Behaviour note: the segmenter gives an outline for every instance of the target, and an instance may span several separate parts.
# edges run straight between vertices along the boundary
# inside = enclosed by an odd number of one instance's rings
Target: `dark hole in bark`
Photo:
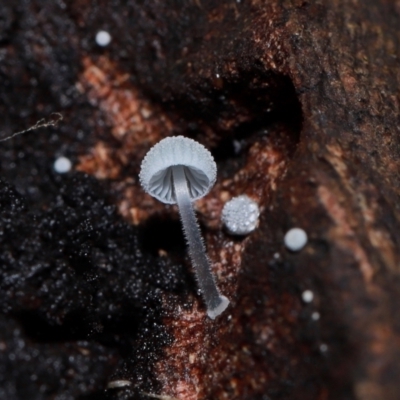
[[[288,76],[281,75],[263,70],[255,61],[253,69],[245,71],[241,71],[233,78],[222,76],[202,83],[185,97],[175,98],[167,105],[178,117],[179,134],[191,137],[201,142],[205,132],[215,132],[217,144],[210,149],[218,165],[218,175],[223,177],[231,175],[243,167],[246,162],[249,148],[255,143],[268,137],[271,142],[281,149],[287,157],[292,157],[299,142],[303,119],[301,105],[292,81]],[[194,96],[196,101],[191,101]]]
[[[43,318],[36,312],[25,311],[17,315],[18,320],[23,328],[26,335],[32,340],[38,343],[53,343],[71,341],[86,340],[90,339],[98,342],[105,346],[117,348],[121,351],[130,351],[131,340],[137,335],[142,319],[142,313],[137,309],[127,307],[117,313],[113,313],[110,319],[105,316],[97,315],[93,318],[88,315],[84,310],[74,312],[66,316],[63,322],[59,325],[53,325]]]
[[[160,251],[164,251],[170,255],[184,255],[186,247],[185,240],[183,234],[181,222],[177,213],[175,216],[157,215],[149,218],[140,228],[140,233],[139,235],[142,248],[144,252],[149,253],[155,256],[160,256]]]
[[[90,331],[89,325],[84,321],[83,316],[77,313],[73,316],[67,318],[62,325],[52,325],[35,312],[24,311],[18,315],[18,319],[25,332],[33,341],[41,343],[60,342],[83,339],[87,339],[88,332]]]
[[[291,79],[287,76],[266,71],[256,67],[252,70],[239,72],[234,78],[228,77],[220,77],[221,83],[217,88],[212,79],[202,84],[186,97],[174,99],[167,107],[177,112],[182,120],[180,122],[187,131],[187,135],[195,137],[203,134],[205,129],[213,129],[224,140],[226,136],[232,139],[242,140],[251,137],[254,133],[267,129],[270,125],[279,121],[291,128],[294,132],[292,140],[298,143],[302,122],[302,114],[301,105]],[[192,94],[196,94],[196,101],[191,101]],[[215,151],[218,158],[218,146]]]

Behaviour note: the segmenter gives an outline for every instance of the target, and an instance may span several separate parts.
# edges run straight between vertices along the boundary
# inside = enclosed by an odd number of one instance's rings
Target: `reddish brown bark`
[[[156,261],[172,271],[168,282],[154,271],[137,279],[131,293],[123,284],[133,272],[123,268],[118,282],[103,278],[115,310],[136,305],[135,331],[121,323],[121,331],[112,331],[112,350],[118,353],[96,377],[97,388],[79,392],[77,382],[55,388],[53,393],[100,398],[111,379],[128,379],[131,387],[107,391],[108,398],[147,397],[146,393],[184,399],[216,399],[397,400],[400,396],[400,320],[396,313],[400,305],[400,213],[399,209],[400,181],[400,5],[398,1],[227,1],[109,2],[76,0],[64,6],[34,0],[1,7],[4,16],[0,31],[3,58],[2,131],[17,131],[28,116],[33,122],[51,112],[62,112],[66,121],[55,140],[20,139],[2,149],[2,175],[23,194],[33,208],[47,209],[58,194],[60,178],[49,179],[45,158],[67,151],[77,170],[100,179],[127,225],[134,225],[135,245],[144,258],[134,257],[135,271]],[[209,252],[222,292],[232,300],[229,310],[214,322],[207,319],[194,283],[179,228],[177,211],[143,194],[137,176],[142,158],[151,145],[172,134],[181,134],[197,139],[213,151],[219,167],[218,181],[212,192],[197,205]],[[245,193],[258,202],[262,212],[259,228],[246,238],[235,239],[225,233],[220,222],[221,206],[232,196]],[[282,245],[285,232],[293,226],[303,227],[310,239],[300,253],[291,253]],[[93,324],[106,326],[96,339],[83,329],[89,341],[107,342],[107,301],[92,310]],[[96,47],[93,38],[98,29],[107,29],[114,39],[106,49]],[[52,321],[40,297],[34,309],[51,325]],[[2,312],[17,324],[25,324],[16,311]],[[123,255],[128,254],[127,242],[120,238],[114,243]],[[72,311],[66,306],[56,318],[61,330],[66,327],[61,317]],[[306,289],[314,293],[313,301],[305,304],[301,295]],[[30,155],[12,167],[20,150]],[[112,265],[114,256],[105,252],[103,262]],[[141,295],[148,287],[152,290],[147,304]],[[71,206],[78,216],[83,207],[78,201]],[[96,241],[91,239],[84,251],[97,249]],[[119,338],[122,334],[132,351],[126,351]],[[84,301],[77,315],[84,320]],[[95,261],[90,268],[102,277]],[[22,227],[29,229],[28,215]],[[67,236],[68,226],[59,229]],[[65,263],[71,258],[65,249]],[[128,315],[118,311],[122,321]],[[56,347],[61,356],[67,350]],[[95,193],[96,200],[106,195]],[[39,174],[28,172],[37,167]]]

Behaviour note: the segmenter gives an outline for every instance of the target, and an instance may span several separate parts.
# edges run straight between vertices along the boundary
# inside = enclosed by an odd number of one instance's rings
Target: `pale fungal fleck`
[[[141,115],[144,117],[142,118],[148,119],[152,114],[151,110],[145,107],[143,107],[140,109]]]
[[[244,194],[233,198],[224,205],[222,212],[222,221],[230,234],[237,235],[246,235],[253,231],[257,226],[260,212],[257,203]]]
[[[107,384],[107,389],[113,389],[126,387],[132,385],[132,382],[128,380],[114,380],[116,381],[112,381]]]
[[[150,398],[154,398],[160,400],[178,400],[177,398],[166,395],[159,395],[150,393],[142,392],[140,392],[144,395]]]
[[[181,136],[165,138],[150,149],[141,164],[140,179],[141,184],[145,191],[162,202],[168,204],[178,204],[180,214],[184,232],[189,248],[189,254],[196,273],[198,283],[207,307],[207,315],[213,320],[224,311],[229,304],[229,300],[220,293],[216,285],[204,244],[193,208],[192,202],[206,195],[215,183],[217,170],[215,162],[210,152],[198,142]]]
[[[232,145],[233,143],[234,152],[235,154],[239,154],[242,149],[242,143],[238,140],[233,140]]]
[[[322,352],[324,353],[328,351],[328,346],[326,344],[322,343],[319,347],[321,352]]]
[[[311,316],[312,320],[317,321],[320,319],[320,315],[319,312],[313,312]]]
[[[304,302],[309,303],[313,301],[314,297],[314,295],[312,291],[310,290],[305,290],[302,294],[302,299]]]
[[[108,46],[110,44],[111,40],[111,36],[108,31],[100,30],[102,31],[98,31],[96,35],[95,40],[97,44],[98,45],[102,47]]]
[[[60,174],[66,173],[70,171],[72,167],[72,163],[71,162],[68,158],[64,157],[60,157],[56,159],[54,163],[54,170],[58,173],[62,173]]]
[[[284,243],[287,248],[292,251],[298,251],[302,249],[307,243],[308,239],[306,232],[303,229],[299,228],[291,228],[285,235],[284,239]]]

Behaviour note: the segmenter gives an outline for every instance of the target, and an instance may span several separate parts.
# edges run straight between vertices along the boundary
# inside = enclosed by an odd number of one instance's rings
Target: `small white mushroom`
[[[302,249],[307,243],[308,239],[306,232],[303,229],[299,228],[292,228],[285,234],[284,241],[285,245],[289,250],[294,251],[298,251]]]
[[[191,260],[196,272],[198,282],[206,304],[208,316],[213,319],[222,313],[228,306],[229,300],[219,292],[215,282],[195,214],[192,206],[192,202],[204,196],[210,191],[216,180],[216,165],[210,152],[203,146],[194,140],[180,136],[165,138],[155,145],[146,155],[141,165],[140,182],[145,191],[162,202],[168,204],[178,204],[185,236],[188,243]]]
[[[224,205],[222,212],[222,220],[228,232],[234,235],[245,235],[253,231],[258,226],[259,208],[257,203],[244,194],[233,198]]]

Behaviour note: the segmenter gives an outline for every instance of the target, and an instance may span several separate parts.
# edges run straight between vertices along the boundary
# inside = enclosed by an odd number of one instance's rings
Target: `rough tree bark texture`
[[[62,114],[65,120],[56,127],[31,132],[0,144],[1,159],[0,374],[0,397],[6,399],[213,399],[398,400],[400,396],[400,317],[400,236],[400,7],[399,1],[270,1],[246,0],[90,1],[0,0],[0,129],[3,137],[27,127],[56,111]],[[151,146],[165,136],[178,134],[192,137],[207,146],[216,157],[220,174],[214,190],[196,205],[220,290],[231,299],[231,307],[215,321],[208,320],[187,258],[177,210],[143,194],[137,176],[143,156]],[[220,216],[224,201],[243,192],[259,203],[262,213],[259,228],[246,238],[231,238],[221,227]],[[307,231],[310,241],[300,253],[291,253],[282,246],[285,232],[296,225]],[[63,176],[52,171],[53,161],[62,154],[73,160],[73,171]],[[114,38],[109,46],[100,49],[93,38],[103,28]],[[306,290],[314,292],[313,302],[305,303],[300,295]]]

